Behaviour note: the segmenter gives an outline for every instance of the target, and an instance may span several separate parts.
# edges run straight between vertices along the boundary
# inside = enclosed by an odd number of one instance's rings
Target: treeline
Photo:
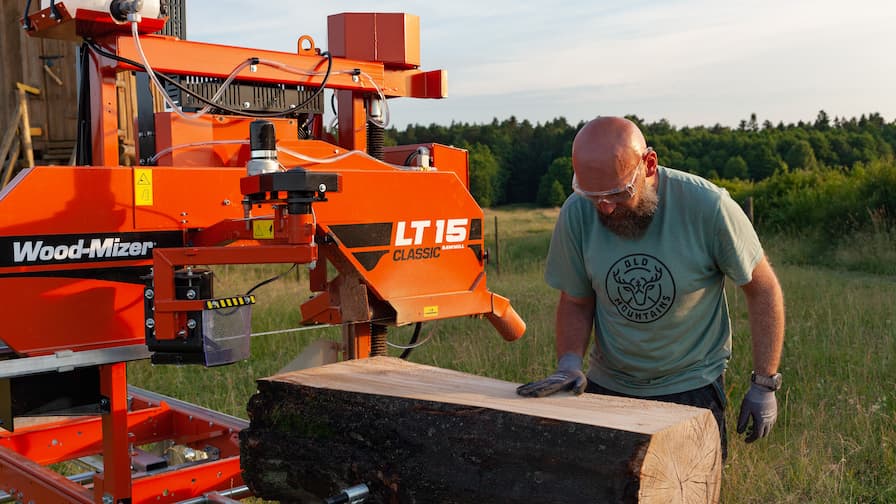
[[[851,203],[861,205],[859,199],[874,196],[865,210],[882,214],[885,220],[896,216],[894,186],[873,188],[877,184],[894,183],[894,151],[896,147],[896,120],[888,124],[877,112],[856,118],[830,118],[826,112],[820,110],[814,122],[783,123],[759,122],[755,114],[734,128],[719,125],[677,128],[665,120],[649,123],[635,116],[627,116],[640,126],[648,142],[658,152],[660,164],[704,176],[727,185],[735,196],[762,196],[764,204],[770,204],[772,196],[790,195],[799,200],[823,206],[825,212],[842,207],[836,199],[848,192]],[[572,174],[570,155],[572,139],[582,124],[570,125],[563,117],[544,123],[535,124],[512,117],[503,121],[493,120],[490,124],[412,125],[402,130],[388,129],[387,144],[435,142],[466,148],[470,153],[471,191],[481,206],[522,203],[549,206],[559,205],[571,191],[569,186]],[[831,194],[799,198],[795,191],[814,192],[827,191]],[[783,212],[777,212],[773,223],[784,225]],[[861,211],[853,207],[847,214],[854,220]],[[791,205],[797,215],[806,209]]]

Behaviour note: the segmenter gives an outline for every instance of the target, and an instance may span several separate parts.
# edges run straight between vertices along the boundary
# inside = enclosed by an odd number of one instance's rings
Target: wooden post
[[[749,196],[745,201],[742,207],[751,223],[755,222],[754,221],[754,206],[753,197]]]
[[[16,163],[19,157],[21,143],[19,138],[15,138],[10,152],[8,165],[4,166],[0,162],[0,185],[0,189],[4,188],[8,183],[14,171]]]
[[[22,142],[21,147],[24,152],[28,168],[32,168],[35,166],[31,133],[30,121],[28,112],[26,92],[39,95],[40,91],[38,89],[25,85],[21,83],[17,83],[17,92],[19,100],[19,106],[21,110],[21,134]]]
[[[0,159],[5,160],[16,134],[18,126],[22,113],[22,108],[21,103],[18,103],[14,112],[13,116],[7,124],[7,129],[4,134],[2,141],[0,141]]]
[[[16,135],[17,129],[17,125],[21,117],[22,111],[21,103],[18,103],[2,139],[0,142],[0,170],[7,171],[10,175],[14,169],[15,161],[18,157],[18,153],[14,158],[9,160],[8,167],[6,161]],[[4,173],[2,178],[6,179],[9,177]]]
[[[494,217],[495,239],[495,259],[497,274],[500,274],[501,270],[500,265],[500,242],[499,238],[498,217],[496,214]]]

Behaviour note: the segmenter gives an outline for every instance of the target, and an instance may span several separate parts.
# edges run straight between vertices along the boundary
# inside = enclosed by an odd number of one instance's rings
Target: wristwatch
[[[754,371],[751,374],[751,382],[764,387],[772,391],[776,391],[780,389],[782,384],[782,377],[781,373],[776,373],[770,376],[758,374]]]

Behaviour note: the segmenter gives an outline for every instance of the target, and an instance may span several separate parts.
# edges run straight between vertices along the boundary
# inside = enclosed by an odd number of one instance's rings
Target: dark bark
[[[371,489],[370,503],[506,503],[637,502],[639,490],[639,471],[650,440],[650,435],[543,418],[486,408],[317,388],[263,379],[248,406],[251,427],[241,433],[244,478],[259,497],[287,502],[308,502],[306,491],[323,498],[358,483],[366,483]]]

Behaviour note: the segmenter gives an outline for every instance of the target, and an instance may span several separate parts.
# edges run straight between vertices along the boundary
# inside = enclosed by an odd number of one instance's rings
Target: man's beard
[[[612,232],[623,238],[630,239],[641,238],[651,223],[658,205],[658,196],[655,188],[645,182],[640,199],[635,209],[630,209],[617,205],[612,213],[607,215],[598,212],[600,222]]]

